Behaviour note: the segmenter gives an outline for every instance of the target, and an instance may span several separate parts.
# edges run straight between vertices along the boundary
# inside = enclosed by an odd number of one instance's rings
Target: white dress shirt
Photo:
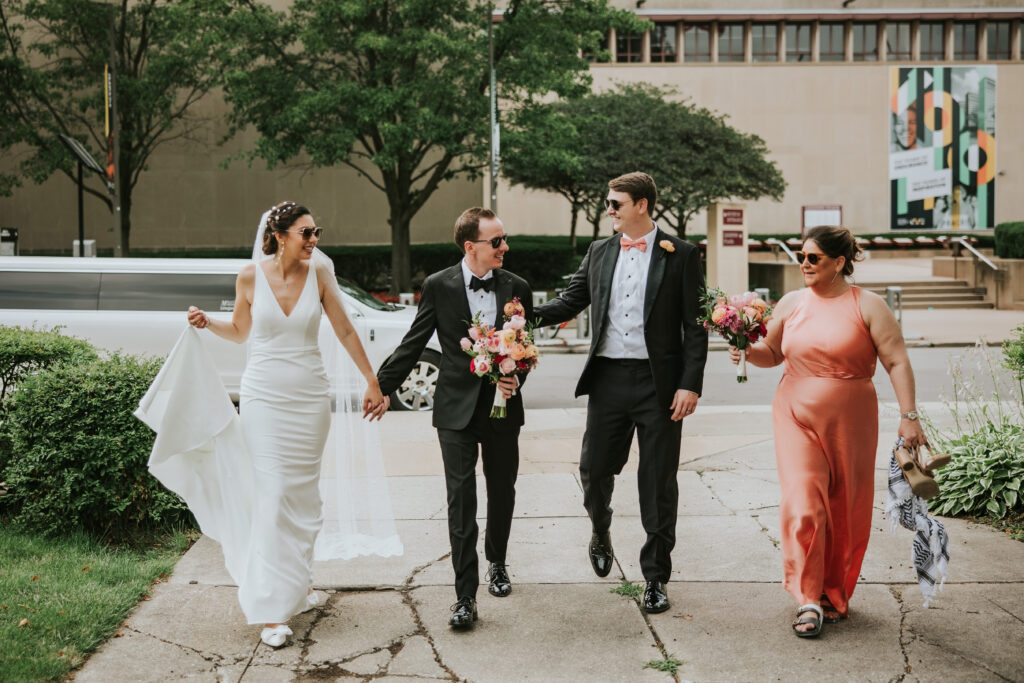
[[[608,323],[595,355],[613,358],[646,359],[648,354],[645,342],[643,312],[648,272],[656,234],[656,227],[641,238],[647,243],[646,251],[642,252],[634,248],[620,251],[613,273],[607,316]]]
[[[470,289],[471,278],[475,276],[469,268],[464,258],[461,262],[464,283],[471,316],[475,316],[480,311],[480,321],[489,326],[494,325],[497,314],[496,292],[481,289],[475,290]],[[488,271],[481,280],[489,280],[493,278],[493,271]]]

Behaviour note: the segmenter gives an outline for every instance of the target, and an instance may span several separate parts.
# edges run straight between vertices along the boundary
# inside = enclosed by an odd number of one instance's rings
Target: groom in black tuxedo
[[[705,285],[697,246],[661,231],[650,217],[658,197],[654,180],[646,173],[634,172],[611,180],[605,204],[618,235],[592,243],[581,265],[559,297],[536,308],[540,325],[553,325],[570,319],[592,305],[593,337],[588,358],[576,389],[576,396],[589,394],[586,430],[583,439],[580,470],[585,506],[594,527],[588,553],[597,576],[608,576],[614,556],[609,531],[612,517],[611,500],[615,477],[627,462],[634,431],[639,435],[638,488],[642,522],[647,535],[639,558],[646,585],[641,606],[651,614],[669,609],[665,583],[670,579],[678,500],[677,470],[680,456],[682,419],[694,412],[701,391],[707,352],[707,333],[698,320],[701,291]]]
[[[519,459],[518,436],[524,421],[523,404],[516,377],[504,378],[496,386],[470,372],[470,356],[459,346],[475,314],[481,312],[481,320],[500,328],[504,321],[503,308],[514,296],[519,298],[528,321],[533,319],[531,292],[527,281],[502,269],[504,255],[509,249],[503,225],[491,210],[476,207],[465,211],[455,223],[455,241],[466,255],[458,264],[429,276],[423,283],[418,311],[407,335],[377,374],[381,389],[386,397],[399,388],[412,369],[435,329],[443,352],[434,396],[433,425],[437,430],[445,472],[448,507],[448,520],[457,599],[449,623],[453,628],[469,628],[477,618],[476,594],[479,582],[476,515],[477,507],[475,468],[479,450],[482,460],[487,492],[486,558],[490,563],[488,574],[490,594],[504,598],[512,589],[505,562],[513,512]],[[499,419],[489,417],[496,390],[502,391],[507,400],[507,417]]]

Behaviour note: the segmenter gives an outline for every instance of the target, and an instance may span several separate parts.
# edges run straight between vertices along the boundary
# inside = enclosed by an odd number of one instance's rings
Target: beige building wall
[[[613,88],[617,82],[644,81],[677,89],[680,97],[728,115],[728,123],[741,130],[764,138],[772,160],[777,162],[788,185],[783,202],[762,200],[749,204],[748,223],[750,233],[797,232],[801,229],[801,209],[803,205],[841,204],[844,224],[858,234],[890,230],[889,177],[889,127],[888,100],[890,68],[901,63],[793,64],[602,64],[592,67],[595,91]],[[997,72],[996,166],[1000,174],[996,181],[996,222],[1024,220],[1024,128],[1020,123],[1024,109],[1024,63],[998,63]],[[557,196],[503,185],[499,195],[499,211],[512,231],[535,234],[567,234],[570,218],[569,203]],[[705,233],[707,220],[702,212],[687,226],[688,233]],[[970,66],[971,62],[920,63],[916,66]],[[611,234],[610,221],[605,221],[602,234]],[[581,234],[589,234],[589,224],[580,227]],[[623,168],[623,173],[639,169]]]

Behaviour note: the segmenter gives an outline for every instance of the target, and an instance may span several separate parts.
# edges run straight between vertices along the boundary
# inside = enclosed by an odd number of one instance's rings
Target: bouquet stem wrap
[[[746,349],[740,349],[740,358],[737,367],[737,377],[736,379],[738,383],[744,383],[748,381],[747,372],[747,353]]]
[[[505,418],[507,415],[506,407],[507,403],[506,398],[499,388],[496,387],[495,395],[489,418]]]

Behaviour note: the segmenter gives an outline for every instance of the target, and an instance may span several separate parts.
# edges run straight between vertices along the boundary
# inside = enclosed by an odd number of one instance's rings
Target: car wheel
[[[434,395],[441,362],[441,353],[428,348],[422,354],[419,360],[400,388],[391,394],[391,408],[397,411],[428,411],[433,409]]]

